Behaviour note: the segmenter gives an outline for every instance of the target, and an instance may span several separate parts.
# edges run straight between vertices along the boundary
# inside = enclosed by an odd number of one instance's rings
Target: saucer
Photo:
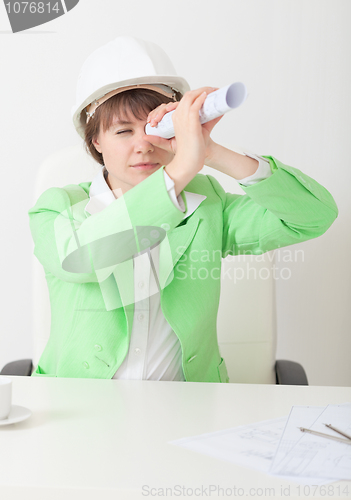
[[[24,407],[15,405],[12,405],[10,413],[6,419],[4,419],[0,420],[0,426],[8,425],[16,423],[24,420],[30,417],[32,413],[30,410]]]

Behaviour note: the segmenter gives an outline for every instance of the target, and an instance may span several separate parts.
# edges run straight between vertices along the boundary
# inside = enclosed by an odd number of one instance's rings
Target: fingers
[[[197,110],[199,111],[207,97],[208,93],[205,91],[204,91],[197,97],[193,103],[193,105],[192,110],[195,112]]]
[[[191,91],[186,92],[180,102],[179,106],[172,116],[174,126],[181,121],[191,118],[191,122],[200,130],[199,112],[205,101],[208,94],[209,87],[202,87],[202,88]]]
[[[194,98],[193,96],[186,96],[189,97],[189,104],[188,102],[189,107],[188,109],[189,117],[193,115],[195,118],[196,122],[199,121],[199,112],[205,101],[208,95],[206,91],[205,91],[201,93],[201,94]],[[186,101],[184,101],[185,105]]]
[[[187,108],[189,113],[194,113],[199,111],[205,102],[207,95],[219,89],[212,87],[201,87],[201,88],[194,90],[186,92],[182,98],[180,102],[180,106],[172,117],[174,121],[175,115],[180,115],[181,109],[183,112]]]
[[[159,106],[150,112],[147,118],[147,122],[148,124],[149,122],[152,127],[157,125],[162,119],[165,114],[176,109],[179,103],[180,102],[172,102],[168,103],[164,103]]]
[[[205,92],[206,94],[207,95],[217,90],[218,90],[218,88],[210,87],[202,87],[200,88],[195,90],[189,91],[186,92],[180,102],[195,102],[193,101],[201,95],[201,94]]]
[[[147,121],[153,127],[157,125],[162,119],[165,114],[176,109],[180,102],[171,102],[169,103],[164,103],[159,106],[153,110],[148,114]],[[182,99],[193,101],[204,92],[208,94],[217,90],[219,88],[211,87],[201,87],[201,88],[191,91],[185,93]]]
[[[219,89],[214,87],[209,87],[205,86],[207,87],[202,87],[194,90],[188,91],[184,94],[183,98],[183,100],[185,96],[193,97],[199,95],[204,92],[205,92],[208,94],[217,90]]]

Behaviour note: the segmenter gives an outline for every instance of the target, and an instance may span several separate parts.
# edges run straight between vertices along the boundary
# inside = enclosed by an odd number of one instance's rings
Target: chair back
[[[222,263],[222,269],[221,292],[217,323],[218,340],[221,353],[226,362],[230,381],[238,383],[261,383],[268,384],[275,383],[276,333],[275,281],[272,267],[274,263],[274,251],[259,256],[247,255],[232,257],[228,256]]]
[[[85,152],[83,144],[66,148],[51,155],[41,164],[37,175],[35,187],[34,203],[44,191],[52,187],[62,187],[69,184],[76,184],[91,181],[98,171],[100,166]],[[39,359],[47,343],[50,332],[51,314],[49,296],[44,270],[37,258],[33,254],[33,262],[32,266],[33,272],[33,335],[34,339],[33,358],[33,370],[35,371],[37,367]]]

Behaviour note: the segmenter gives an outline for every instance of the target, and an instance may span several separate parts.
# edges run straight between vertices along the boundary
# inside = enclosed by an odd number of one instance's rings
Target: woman
[[[199,111],[207,95],[215,89],[206,87],[192,91],[185,80],[177,76],[169,59],[158,46],[130,37],[120,37],[93,53],[83,66],[77,88],[77,103],[73,109],[73,121],[93,157],[101,164],[101,169],[92,182],[46,190],[29,212],[31,229],[35,245],[35,254],[45,268],[52,310],[51,336],[33,375],[42,376],[221,382],[228,382],[227,370],[218,348],[216,328],[222,257],[244,253],[257,254],[319,236],[325,232],[337,216],[337,206],[328,191],[311,178],[271,157],[238,154],[215,143],[209,135],[219,119],[200,125]],[[157,124],[165,113],[174,109],[175,138],[168,140],[145,134],[145,123]],[[213,176],[198,174],[205,164],[239,181],[245,192],[244,196],[226,193]]]

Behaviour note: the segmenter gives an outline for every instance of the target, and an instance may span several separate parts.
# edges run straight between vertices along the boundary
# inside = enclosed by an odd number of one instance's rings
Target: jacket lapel
[[[161,289],[165,288],[172,280],[174,275],[173,270],[174,268],[189,246],[195,235],[201,220],[203,220],[198,217],[193,216],[186,224],[176,228],[172,231],[168,231],[166,238],[160,243],[160,259],[159,280]]]
[[[133,258],[112,267],[100,271],[101,275],[99,282],[107,311],[123,307],[126,315],[130,333],[132,325],[134,310],[134,271]],[[158,279],[161,290],[172,281],[174,275],[173,269],[188,247],[195,235],[201,219],[194,214],[185,224],[167,232],[166,236],[157,248],[150,250],[150,256],[159,264],[155,267],[158,272]],[[90,185],[89,199],[84,211],[85,217],[101,211],[116,199],[109,188],[104,178],[103,167]],[[184,216],[183,220],[191,216],[206,197],[200,194],[184,191],[187,204],[187,211]]]

